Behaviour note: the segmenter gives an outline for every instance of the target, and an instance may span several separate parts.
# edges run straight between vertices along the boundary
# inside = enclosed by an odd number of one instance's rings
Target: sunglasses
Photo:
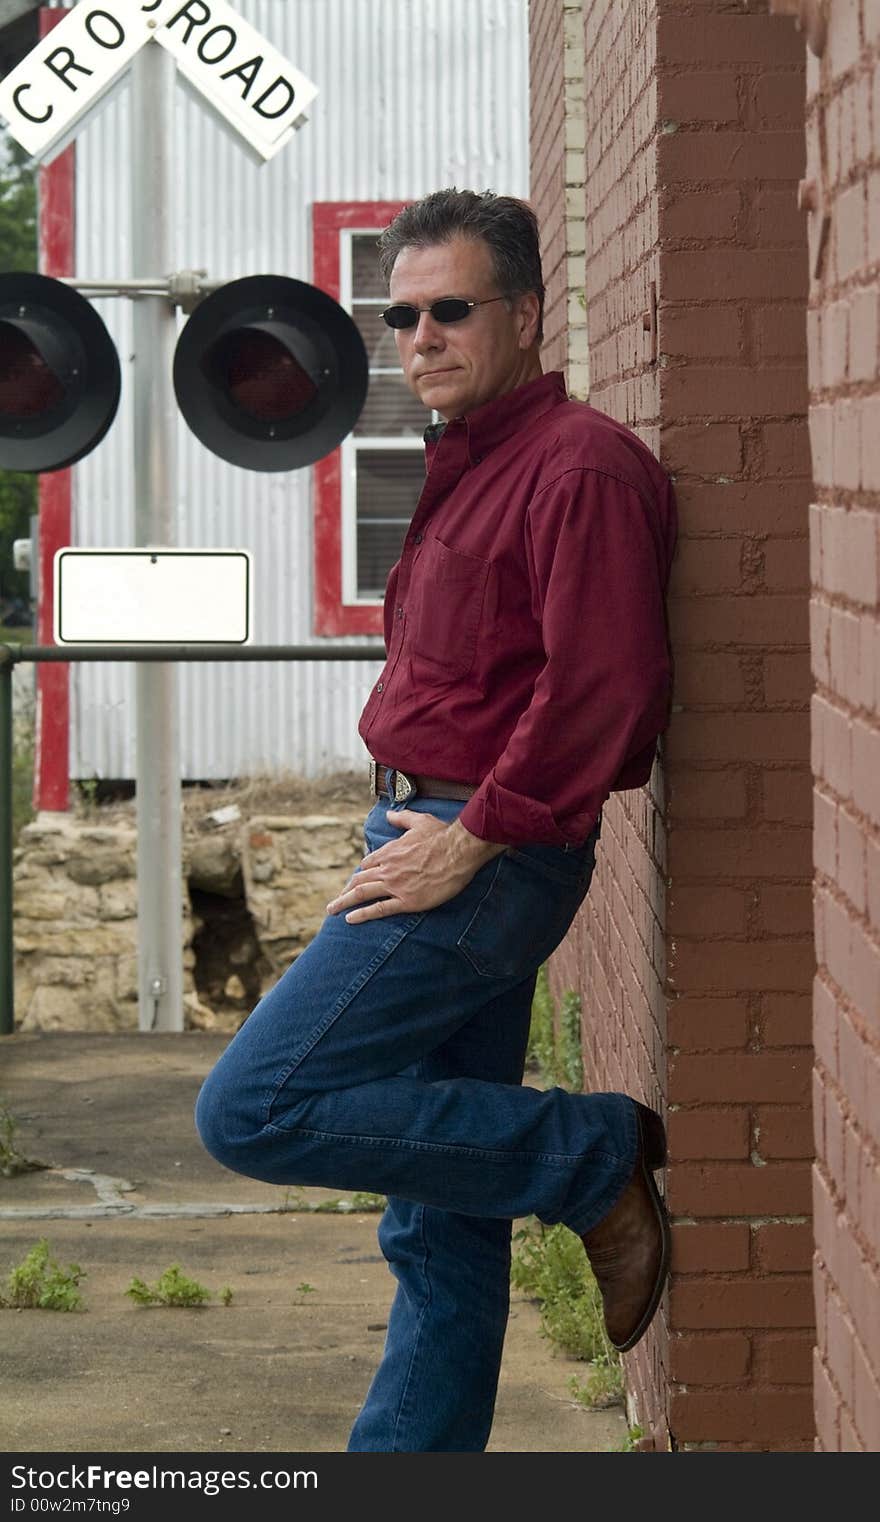
[[[389,306],[381,314],[386,324],[393,329],[405,329],[415,327],[422,312],[429,312],[434,320],[442,324],[449,324],[462,321],[467,317],[473,308],[508,298],[503,295],[478,301],[470,301],[460,298],[441,298],[425,308],[419,308],[411,304],[400,303]]]

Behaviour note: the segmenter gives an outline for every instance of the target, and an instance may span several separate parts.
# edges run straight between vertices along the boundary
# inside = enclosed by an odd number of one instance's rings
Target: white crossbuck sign
[[[233,128],[264,162],[281,150],[304,120],[319,90],[223,0],[106,0],[99,6],[91,0],[81,0],[0,84],[0,114],[12,135],[34,159],[47,162],[65,147],[79,125],[121,77],[142,45],[155,40],[174,56],[179,72],[201,95],[225,126]]]

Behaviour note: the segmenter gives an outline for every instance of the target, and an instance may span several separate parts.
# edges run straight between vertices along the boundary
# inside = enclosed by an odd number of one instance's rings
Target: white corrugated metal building
[[[234,7],[320,88],[307,122],[275,159],[259,167],[181,87],[176,93],[174,133],[180,154],[176,184],[174,268],[205,268],[213,279],[274,272],[313,282],[316,237],[338,239],[341,303],[363,297],[359,316],[374,370],[389,369],[397,355],[375,320],[379,291],[371,277],[371,204],[404,202],[444,185],[528,195],[528,0],[234,0]],[[421,470],[421,415],[394,376],[373,375],[366,412],[372,437],[346,441],[341,452],[340,534],[324,553],[338,556],[339,607],[319,614],[315,592],[316,469],[273,475],[244,471],[215,458],[179,423],[179,546],[236,547],[252,551],[255,644],[381,644],[380,595]],[[244,777],[284,769],[314,776],[365,762],[356,722],[378,668],[374,661],[180,664],[181,767],[184,780]],[[131,175],[128,90],[107,104],[78,136],[76,150],[76,274],[108,280],[130,274],[129,184]],[[74,471],[73,543],[85,547],[133,545],[130,302],[106,298],[96,304],[118,346],[123,366],[123,397],[118,417],[106,439]],[[71,667],[71,777],[134,778],[134,669],[130,664],[86,663]]]

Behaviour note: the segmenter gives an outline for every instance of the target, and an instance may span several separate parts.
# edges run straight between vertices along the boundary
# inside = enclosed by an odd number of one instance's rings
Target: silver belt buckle
[[[394,776],[394,799],[400,803],[416,795],[417,790],[415,785],[405,773],[395,769]]]
[[[375,795],[377,790],[376,786],[377,778],[377,764],[375,760],[371,758],[369,764],[369,784],[371,792]]]

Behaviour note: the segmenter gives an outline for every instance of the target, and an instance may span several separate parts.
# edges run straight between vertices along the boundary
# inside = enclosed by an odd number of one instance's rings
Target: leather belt
[[[477,785],[468,785],[418,774],[409,774],[370,760],[370,787],[374,796],[380,796],[389,787],[395,801],[401,802],[417,795],[466,800],[477,791]]]

